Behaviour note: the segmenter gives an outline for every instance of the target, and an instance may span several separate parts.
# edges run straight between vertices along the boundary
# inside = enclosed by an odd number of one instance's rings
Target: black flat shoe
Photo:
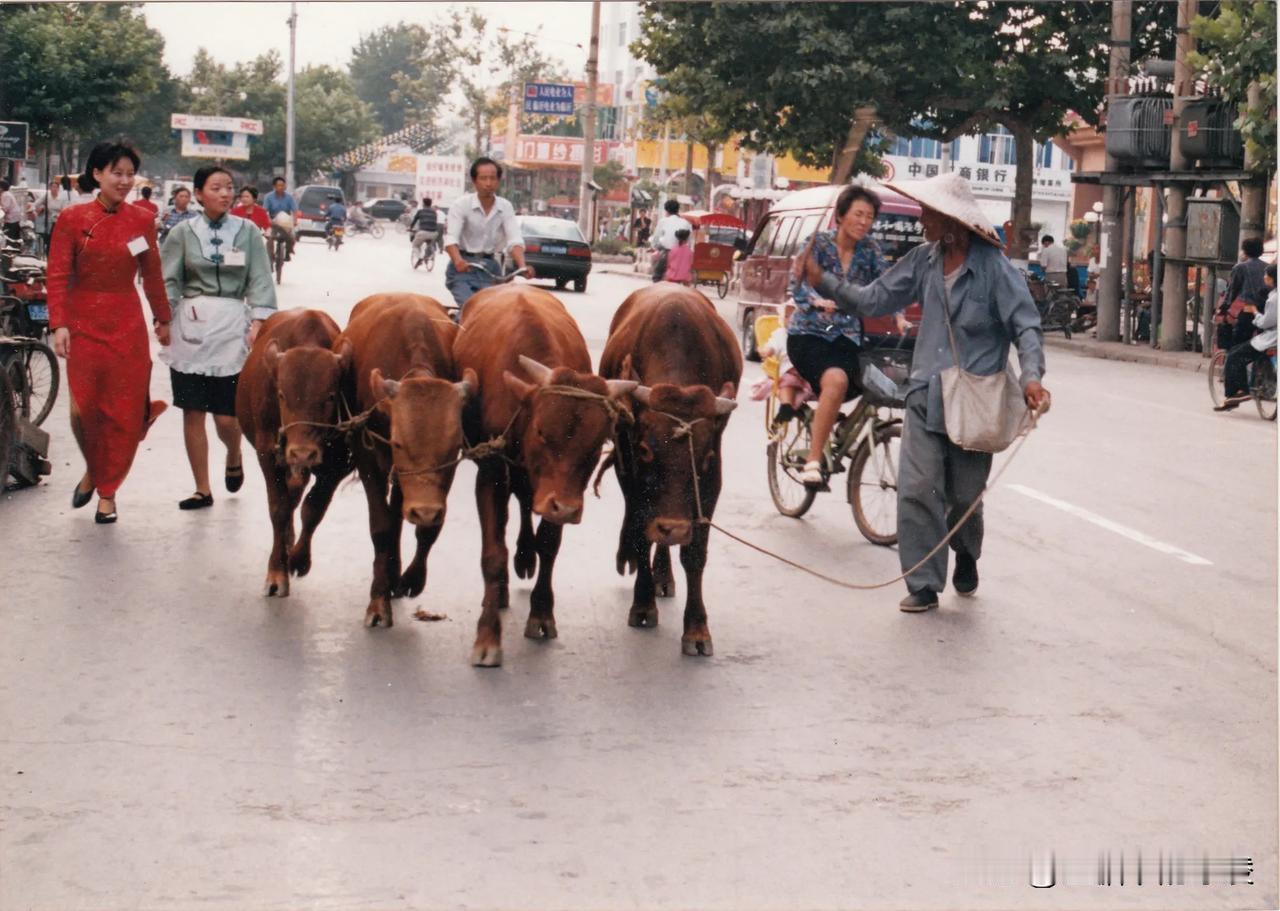
[[[91,486],[87,491],[81,491],[78,485],[73,491],[71,502],[72,509],[78,509],[83,507],[89,503],[92,498],[95,489]]]
[[[243,465],[227,466],[225,471],[224,480],[227,491],[233,493],[237,492],[242,486],[245,478]]]
[[[196,510],[211,507],[214,501],[212,495],[197,492],[191,496],[180,501],[178,505],[179,509],[184,510]]]
[[[100,510],[95,512],[95,524],[113,524],[117,522],[118,515],[114,505],[111,510],[105,513]]]
[[[952,580],[957,594],[967,597],[972,595],[977,591],[979,581],[977,569],[976,560],[970,556],[962,554],[957,554],[955,568]]]
[[[938,607],[938,595],[926,587],[910,594],[899,603],[900,610],[904,612],[923,612]]]

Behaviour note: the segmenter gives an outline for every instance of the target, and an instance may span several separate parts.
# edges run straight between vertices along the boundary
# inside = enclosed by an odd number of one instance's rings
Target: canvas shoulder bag
[[[1008,362],[1004,371],[989,375],[978,375],[964,370],[950,316],[950,296],[944,282],[944,312],[954,365],[940,372],[945,427],[949,438],[958,446],[966,450],[995,453],[1005,450],[1027,426],[1026,417],[1028,411],[1020,385]]]

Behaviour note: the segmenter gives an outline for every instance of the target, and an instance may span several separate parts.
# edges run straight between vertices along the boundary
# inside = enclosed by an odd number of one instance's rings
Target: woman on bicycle
[[[1264,286],[1268,293],[1265,304],[1265,311],[1258,317],[1258,308],[1251,303],[1245,305],[1243,312],[1255,320],[1250,326],[1259,332],[1249,340],[1233,346],[1228,353],[1224,364],[1223,375],[1225,397],[1222,404],[1213,409],[1219,412],[1230,411],[1251,398],[1248,370],[1250,365],[1265,358],[1267,349],[1276,346],[1277,334],[1277,315],[1276,264],[1265,266]]]
[[[149,398],[151,363],[148,339],[133,279],[140,269],[159,344],[169,345],[170,306],[166,298],[154,223],[149,213],[125,203],[141,161],[136,151],[122,144],[101,143],[92,150],[80,182],[82,190],[100,189],[95,199],[65,208],[54,224],[47,273],[48,303],[54,351],[66,361],[71,397],[71,426],[88,468],[72,494],[72,508],[86,506],[96,488],[99,498],[95,521],[102,525],[116,522],[116,492],[127,475],[139,444],[150,425],[166,406]]]
[[[183,410],[184,440],[195,483],[195,494],[178,502],[181,510],[203,509],[213,504],[209,475],[206,414],[213,413],[216,433],[226,448],[224,483],[228,492],[236,492],[244,482],[240,428],[234,415],[238,375],[262,323],[277,310],[270,263],[260,233],[251,223],[228,212],[234,195],[231,173],[215,165],[197,170],[193,183],[204,213],[198,218],[180,223],[169,235],[161,249],[166,290],[175,312],[173,343],[163,359],[169,364],[174,404]]]
[[[841,405],[859,394],[857,381],[858,355],[862,337],[862,323],[858,315],[821,308],[822,301],[808,282],[801,279],[792,282],[791,294],[797,309],[789,324],[787,351],[795,369],[819,395],[812,426],[811,454],[821,454],[834,425]],[[819,233],[813,240],[811,256],[823,271],[860,286],[871,282],[884,271],[885,261],[877,243],[867,236],[881,206],[875,192],[860,186],[849,186],[840,193],[835,205],[836,229]],[[807,486],[825,488],[828,470],[817,458],[806,462],[799,479]]]

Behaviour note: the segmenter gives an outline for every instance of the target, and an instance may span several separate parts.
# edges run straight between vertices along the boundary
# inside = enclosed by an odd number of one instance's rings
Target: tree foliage
[[[1250,153],[1250,158],[1261,170],[1274,171],[1276,167],[1277,50],[1276,46],[1277,14],[1275,0],[1223,0],[1214,16],[1199,16],[1192,22],[1192,33],[1198,41],[1198,51],[1189,58],[1188,63],[1240,110],[1240,117],[1237,122]],[[1249,85],[1256,82],[1261,93],[1259,103],[1250,107],[1247,97]]]
[[[456,16],[451,25],[429,31],[421,26],[402,22],[381,28],[361,38],[352,51],[349,70],[356,94],[372,107],[383,134],[393,133],[413,124],[423,124],[434,127],[454,76],[454,39],[460,26]]]

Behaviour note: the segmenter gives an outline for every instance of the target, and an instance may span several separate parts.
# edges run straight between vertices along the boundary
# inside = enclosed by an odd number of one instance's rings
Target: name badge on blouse
[[[232,249],[227,251],[224,255],[224,265],[231,267],[242,267],[246,265],[246,255],[245,251]]]
[[[144,236],[139,236],[128,242],[127,247],[131,255],[137,256],[145,252],[150,247],[147,240]]]

